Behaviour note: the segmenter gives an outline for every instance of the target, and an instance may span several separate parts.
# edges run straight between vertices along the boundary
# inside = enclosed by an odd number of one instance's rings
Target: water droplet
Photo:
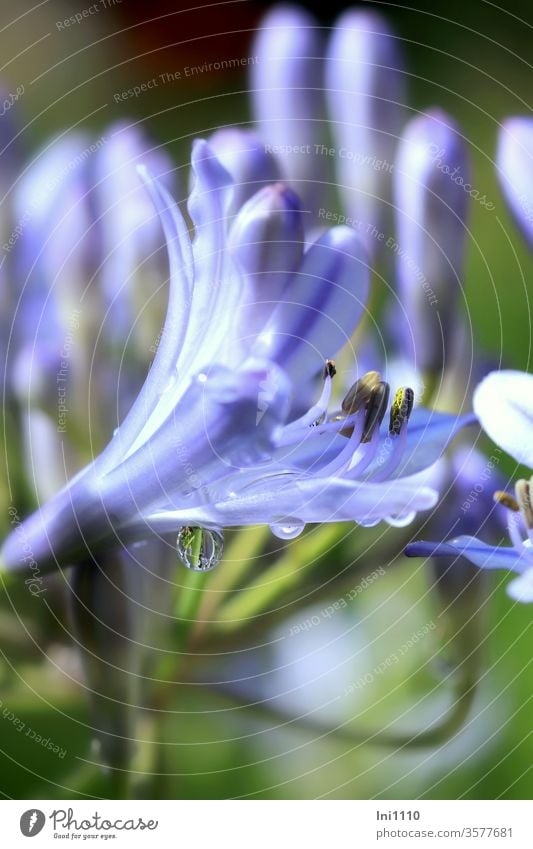
[[[289,540],[297,537],[301,534],[305,527],[305,523],[297,519],[289,518],[279,523],[274,523],[270,525],[271,532],[280,539],[285,540]]]
[[[119,432],[119,428],[118,427],[113,430],[113,437],[116,437]]]
[[[380,523],[381,519],[379,518],[369,518],[367,519],[359,519],[358,524],[362,527],[369,528],[374,527]]]
[[[210,571],[216,567],[222,558],[223,546],[223,536],[220,531],[194,527],[183,527],[180,531],[177,538],[177,552],[185,567],[193,571],[200,572]]]
[[[416,511],[412,511],[403,515],[391,516],[387,516],[386,520],[390,526],[400,528],[409,525],[416,517]]]

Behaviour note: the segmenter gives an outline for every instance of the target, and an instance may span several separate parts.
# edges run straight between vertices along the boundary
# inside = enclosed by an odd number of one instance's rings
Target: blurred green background
[[[204,577],[182,575],[166,664],[161,674],[161,649],[147,658],[147,670],[175,683],[162,686],[156,710],[142,712],[136,795],[166,798],[530,798],[533,790],[531,608],[514,604],[504,593],[505,578],[492,577],[481,604],[473,602],[471,610],[444,609],[422,562],[391,556],[409,536],[405,530],[312,529],[293,542],[269,541],[261,554],[256,530],[229,535],[226,560],[207,580],[208,593],[201,595]],[[124,0],[62,32],[56,25],[84,5],[51,0],[34,8],[24,0],[16,11],[5,3],[0,11],[1,76],[8,91],[25,84],[18,116],[25,124],[21,140],[30,156],[47,137],[68,126],[87,126],[100,135],[109,123],[123,117],[140,121],[152,137],[171,152],[180,171],[179,197],[186,196],[190,141],[221,126],[250,121],[245,71],[208,72],[168,84],[123,103],[113,95],[154,76],[230,56],[247,56],[253,30],[267,4],[240,2],[214,4],[188,12],[171,3]],[[497,127],[504,117],[532,111],[531,3],[509,2],[503,10],[488,2],[387,3],[368,4],[387,14],[404,43],[410,76],[410,102],[414,111],[436,104],[450,112],[463,127],[474,164],[473,184],[495,204],[493,212],[473,203],[464,297],[476,345],[507,366],[530,370],[531,342],[530,278],[533,262],[507,214],[494,172]],[[88,798],[123,794],[124,784],[94,767],[90,716],[69,634],[68,616],[59,584],[47,610],[14,583],[2,591],[0,615],[0,792],[14,798]],[[364,738],[384,730],[409,737],[443,718],[457,694],[452,684],[453,665],[479,647],[471,660],[481,680],[466,720],[445,741],[424,747]],[[332,616],[322,613],[380,567],[387,571]],[[429,622],[437,624],[404,655],[381,671],[374,671]],[[346,4],[309,5],[327,26]],[[26,734],[28,728],[61,749],[58,755]],[[239,697],[224,685],[228,678],[240,679]],[[372,682],[356,688],[353,684],[370,672]]]

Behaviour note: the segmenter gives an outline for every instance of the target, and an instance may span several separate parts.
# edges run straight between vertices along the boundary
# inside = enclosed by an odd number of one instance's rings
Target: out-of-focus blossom
[[[331,229],[301,254],[297,269],[288,271],[283,288],[266,310],[264,297],[254,297],[265,320],[258,332],[250,335],[245,351],[234,324],[242,304],[250,304],[250,285],[261,289],[260,274],[244,279],[228,248],[225,214],[231,192],[231,179],[204,142],[193,147],[194,188],[189,201],[189,212],[196,231],[192,244],[184,221],[167,191],[144,171],[144,179],[161,218],[169,253],[171,287],[167,317],[153,366],[135,404],[103,453],[7,540],[1,553],[6,568],[26,568],[28,548],[43,570],[116,544],[127,544],[160,533],[180,533],[180,546],[195,563],[200,558],[202,541],[194,527],[212,532],[210,546],[219,527],[266,523],[283,539],[298,535],[306,522],[355,521],[368,526],[384,519],[393,524],[407,524],[418,511],[433,507],[439,494],[421,482],[418,474],[436,461],[453,435],[470,420],[416,409],[411,419],[413,392],[402,387],[389,405],[389,388],[374,372],[359,379],[348,392],[338,413],[328,414],[335,368],[330,358],[349,340],[366,306],[369,274],[366,257],[356,234],[345,226]],[[289,417],[291,396],[311,375],[323,372],[323,387],[318,402],[297,419]],[[253,198],[241,211],[253,220],[256,208]],[[267,257],[268,244],[257,246]],[[237,220],[235,226],[246,233],[246,227]],[[380,427],[386,414],[388,427]],[[265,269],[274,267],[268,258]]]
[[[144,307],[149,295],[160,281],[161,255],[158,250],[163,244],[159,222],[153,213],[153,208],[136,171],[136,166],[142,162],[169,187],[173,182],[173,168],[168,156],[161,148],[150,144],[140,128],[122,123],[111,127],[101,150],[95,158],[93,199],[95,223],[94,240],[101,258],[100,283],[107,312],[105,320],[110,322],[114,336],[124,340]],[[139,292],[140,280],[145,290]],[[149,280],[151,274],[156,280]]]
[[[379,234],[384,232],[392,195],[392,178],[396,149],[402,126],[406,119],[406,99],[404,66],[399,41],[381,15],[368,11],[348,10],[336,22],[328,44],[325,78],[330,125],[335,145],[334,153],[337,185],[347,214],[355,221],[370,255],[375,255],[380,244]]]
[[[495,501],[507,508],[508,528],[511,547],[488,545],[470,534],[455,537],[443,543],[417,542],[409,546],[407,552],[411,556],[463,556],[476,566],[485,569],[501,569],[513,571],[518,575],[507,587],[508,594],[518,601],[533,602],[533,501],[530,489],[531,481],[522,479],[516,482],[514,495],[500,491],[495,492]],[[533,431],[533,376],[517,371],[501,371],[492,373],[481,382],[474,394],[474,409],[483,427],[492,439],[518,462],[533,467],[532,435]]]
[[[451,119],[438,109],[413,119],[406,127],[400,142],[394,175],[394,190],[396,225],[396,236],[392,249],[396,257],[398,290],[400,305],[396,313],[405,356],[417,363],[422,370],[436,370],[447,364],[457,335],[457,308],[462,286],[466,237],[466,220],[468,208],[469,166],[465,143]]]
[[[145,322],[163,264],[158,250],[164,244],[160,226],[135,168],[142,157],[158,175],[169,175],[172,167],[166,154],[151,150],[141,130],[119,123],[94,142],[84,134],[70,133],[53,140],[35,157],[14,188],[12,232],[6,246],[14,269],[11,285],[19,287],[11,320],[8,370],[14,392],[25,405],[44,407],[57,415],[58,393],[68,396],[72,411],[85,409],[88,394],[87,375],[100,385],[107,372],[113,372],[113,388],[115,392],[119,367],[122,387],[127,384],[132,370],[127,367],[132,358],[144,368],[149,360],[147,339],[139,346],[136,319],[141,310]],[[153,327],[150,340],[156,338]]]
[[[530,248],[533,248],[533,119],[526,117],[513,117],[505,120],[500,128],[496,160],[498,178],[505,198],[516,223],[527,241]]]
[[[319,201],[327,184],[328,163],[321,146],[324,142],[323,61],[323,37],[316,20],[299,6],[281,5],[271,10],[263,19],[252,49],[256,60],[251,67],[251,96],[259,133],[270,151],[279,157],[284,176],[301,198],[309,222],[317,215]]]

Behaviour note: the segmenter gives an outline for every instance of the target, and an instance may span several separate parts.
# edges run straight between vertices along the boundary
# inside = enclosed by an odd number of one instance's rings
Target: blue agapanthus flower
[[[514,495],[500,490],[495,492],[495,501],[507,508],[507,525],[511,546],[490,545],[480,540],[476,536],[462,535],[441,543],[419,541],[408,546],[406,552],[410,556],[463,556],[479,568],[509,570],[517,575],[507,586],[507,593],[517,601],[533,602],[533,502],[530,480],[521,479],[516,482]],[[485,431],[498,446],[509,454],[519,463],[533,468],[533,376],[519,371],[502,370],[489,374],[479,385],[474,394],[474,409]]]
[[[345,346],[349,360],[355,356],[349,340],[364,313],[369,289],[369,265],[358,235],[345,226],[334,227],[306,248],[298,198],[282,184],[268,185],[246,202],[233,219],[228,216],[233,190],[231,177],[206,143],[198,141],[193,150],[194,187],[187,207],[195,232],[192,242],[184,219],[167,190],[145,170],[141,173],[161,221],[168,247],[170,278],[168,312],[155,358],[139,396],[104,452],[8,537],[1,554],[6,568],[44,570],[97,556],[98,551],[169,533],[178,534],[180,548],[193,558],[198,555],[196,529],[205,529],[213,535],[226,526],[268,524],[282,539],[296,536],[306,524],[350,520],[369,526],[382,520],[405,525],[421,510],[431,509],[439,498],[436,489],[425,483],[423,472],[435,462],[458,429],[473,419],[413,408],[413,391],[399,386],[390,402],[389,387],[376,372],[361,375],[336,409],[331,402],[336,368],[332,358]],[[314,379],[320,381],[316,402],[303,411],[299,391]]]

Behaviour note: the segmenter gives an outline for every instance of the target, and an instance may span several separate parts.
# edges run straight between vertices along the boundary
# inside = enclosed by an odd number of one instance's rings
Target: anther
[[[349,390],[341,404],[342,410],[346,415],[350,415],[368,404],[373,390],[380,384],[381,378],[379,373],[375,371],[369,371],[355,382]]]
[[[407,424],[413,408],[414,400],[414,391],[408,387],[401,387],[395,394],[391,407],[390,414],[389,431],[390,435],[399,435],[403,427]]]
[[[530,482],[524,479],[519,479],[515,485],[515,496],[526,525],[529,530],[533,529],[533,511],[531,501]]]
[[[388,383],[381,381],[372,389],[368,402],[366,414],[361,439],[362,444],[370,441],[374,433],[380,426],[386,412],[388,405],[390,391],[390,387]]]
[[[501,505],[506,508],[513,512],[520,512],[520,506],[517,500],[510,494],[504,491],[499,490],[494,492],[493,497],[494,502]]]
[[[336,374],[336,365],[334,360],[328,359],[325,362],[323,376],[325,380],[328,377],[333,378]]]

